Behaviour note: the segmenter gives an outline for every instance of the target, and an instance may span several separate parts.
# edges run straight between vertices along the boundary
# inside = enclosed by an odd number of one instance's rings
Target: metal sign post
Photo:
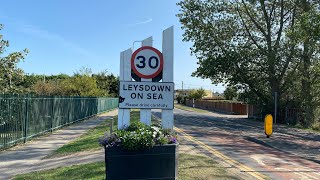
[[[277,117],[277,100],[278,96],[277,98],[277,92],[275,92],[274,97],[275,102],[273,103],[275,104],[274,109],[274,122],[276,125]]]
[[[151,109],[141,109],[140,112],[140,121],[144,123],[144,124],[151,125]],[[146,38],[146,39],[142,41],[141,45],[143,46],[141,47],[146,46],[151,46],[152,48],[153,40],[152,36],[148,38]],[[140,77],[141,78],[141,82],[147,81],[148,82],[152,81],[152,79],[151,79]]]

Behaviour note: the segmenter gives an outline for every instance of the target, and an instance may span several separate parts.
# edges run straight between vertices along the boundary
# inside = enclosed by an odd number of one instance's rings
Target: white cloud
[[[92,59],[92,58],[96,57],[96,55],[82,47],[77,44],[73,42],[68,40],[62,36],[58,34],[39,27],[34,25],[29,24],[9,17],[2,14],[0,14],[0,19],[4,19],[7,20],[19,31],[25,34],[30,35],[34,37],[43,39],[49,41],[58,46],[62,46],[66,48],[66,49],[82,55]]]
[[[134,26],[138,25],[145,24],[152,22],[154,20],[151,18],[149,18],[143,21],[138,22],[133,24],[128,24],[128,26]]]
[[[46,30],[33,25],[29,25],[23,24],[19,30],[20,31],[26,34],[27,34],[53,42],[58,45],[60,46],[64,46],[64,47],[87,57],[91,57],[92,58],[94,56],[93,53],[92,53],[76,44],[66,39],[62,36],[58,34],[50,32]]]

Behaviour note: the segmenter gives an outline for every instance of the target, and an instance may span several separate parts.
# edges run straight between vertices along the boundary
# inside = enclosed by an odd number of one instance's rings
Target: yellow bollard
[[[267,136],[268,139],[272,134],[273,132],[273,118],[271,114],[267,114],[265,117],[264,122],[264,129],[265,133]]]

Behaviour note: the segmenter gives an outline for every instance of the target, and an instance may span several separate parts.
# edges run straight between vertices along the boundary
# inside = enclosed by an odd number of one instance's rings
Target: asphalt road
[[[263,123],[244,119],[240,116],[219,114],[215,113],[201,113],[186,111],[175,109],[175,123],[176,131],[192,142],[196,144],[216,160],[226,165],[225,167],[237,173],[239,177],[258,179],[313,179],[320,179],[320,165],[318,160],[320,152],[320,134],[307,133],[293,129],[287,130],[281,126],[276,126],[274,134],[270,139],[265,138],[263,130]],[[160,117],[160,112],[153,112],[156,116]]]

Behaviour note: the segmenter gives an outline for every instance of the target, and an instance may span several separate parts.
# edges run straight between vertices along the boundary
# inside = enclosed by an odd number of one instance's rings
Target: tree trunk
[[[313,124],[314,114],[314,108],[312,104],[311,84],[311,77],[310,72],[311,62],[309,54],[309,42],[307,39],[304,44],[304,50],[302,58],[303,61],[302,78],[301,86],[302,84],[301,93],[303,101],[302,104],[304,112],[305,123],[304,126],[309,127]]]

